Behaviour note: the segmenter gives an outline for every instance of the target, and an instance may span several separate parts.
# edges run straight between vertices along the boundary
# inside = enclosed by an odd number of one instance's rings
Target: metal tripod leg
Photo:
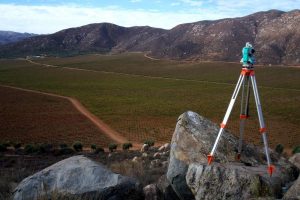
[[[264,122],[264,118],[263,117],[261,105],[258,92],[256,81],[254,74],[250,76],[252,84],[254,94],[257,110],[259,120],[260,128],[260,132],[262,135],[263,142],[264,144],[265,152],[267,160],[268,166],[268,171],[270,175],[271,176],[275,169],[276,168],[272,165],[271,164],[271,160],[269,155],[269,151],[267,139],[266,130]]]
[[[236,159],[239,160],[240,160],[241,152],[242,151],[243,139],[244,132],[246,119],[249,117],[249,108],[250,90],[250,81],[249,76],[245,76],[247,77],[244,79],[242,91],[241,104],[240,121],[240,135],[239,142],[238,151]],[[247,88],[246,99],[244,99],[245,87],[247,81]],[[245,102],[245,106],[244,108],[244,104]]]
[[[212,162],[213,158],[213,156],[217,147],[219,141],[226,125],[233,107],[240,89],[242,84],[244,81],[245,75],[243,74],[241,74],[239,78],[234,91],[230,102],[223,120],[221,124],[221,125],[217,138],[211,151],[209,155],[208,156],[208,164],[210,164]]]

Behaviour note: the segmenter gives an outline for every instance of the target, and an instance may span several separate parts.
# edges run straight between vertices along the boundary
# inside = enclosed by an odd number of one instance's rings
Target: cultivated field
[[[240,65],[227,63],[191,63],[174,61],[154,60],[146,58],[141,54],[123,54],[125,55],[112,56],[90,55],[65,58],[50,58],[33,60],[36,62],[60,66],[58,67],[39,65],[23,60],[0,60],[0,83],[15,86],[59,94],[76,98],[94,114],[121,133],[131,141],[141,142],[146,139],[150,138],[160,142],[169,142],[171,138],[178,116],[187,110],[193,110],[219,124],[222,120],[240,71]],[[300,143],[300,136],[299,132],[300,124],[299,102],[300,98],[300,70],[296,68],[278,67],[257,67],[256,71],[260,94],[271,146],[281,143],[286,147],[291,148]],[[251,101],[251,117],[247,125],[246,140],[250,142],[261,144],[256,115],[254,108],[254,101]],[[233,130],[238,136],[238,126],[239,106],[236,106],[229,124],[229,129]],[[87,70],[76,70],[72,68],[78,68]]]
[[[46,143],[56,145],[62,144],[64,143],[70,145],[76,141],[80,141],[84,144],[97,144],[98,146],[107,147],[112,140],[110,139],[95,127],[96,126],[75,109],[71,103],[65,99],[29,92],[19,90],[0,86],[0,92],[1,96],[0,101],[0,136],[2,141],[20,142],[24,144],[37,143]]]

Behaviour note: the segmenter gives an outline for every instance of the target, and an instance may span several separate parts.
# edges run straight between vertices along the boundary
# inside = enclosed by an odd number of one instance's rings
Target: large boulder
[[[300,169],[300,153],[297,153],[293,155],[289,160],[290,162]]]
[[[277,167],[271,178],[267,172],[267,164],[263,149],[250,144],[244,144],[240,162],[235,161],[238,144],[238,139],[228,132],[224,132],[221,138],[217,149],[215,153],[215,160],[211,165],[207,165],[207,156],[210,152],[218,133],[219,127],[215,124],[194,112],[188,111],[180,116],[178,120],[171,144],[170,161],[167,174],[167,177],[177,195],[181,199],[247,199],[265,197],[271,197],[282,198],[282,187],[297,178],[298,174],[298,170],[291,164],[287,160],[270,150],[273,164]]]
[[[284,198],[282,199],[287,200],[300,200],[300,176],[294,184],[293,182],[293,184],[289,189],[284,196]]]
[[[31,176],[26,178],[18,185],[13,194],[15,200],[51,199],[53,197],[60,199],[95,199],[116,200],[127,199],[134,200],[143,199],[143,191],[141,185],[132,178],[122,176],[114,173],[105,168],[104,166],[83,156],[74,156],[59,162]]]

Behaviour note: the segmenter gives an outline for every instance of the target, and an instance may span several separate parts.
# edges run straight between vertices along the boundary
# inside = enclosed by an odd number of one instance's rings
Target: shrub
[[[91,147],[91,149],[95,151],[97,148],[98,147],[94,144],[92,144]]]
[[[122,147],[124,151],[125,150],[129,150],[132,146],[132,143],[124,143]]]
[[[300,145],[295,147],[294,146],[292,153],[293,154],[300,153]]]
[[[14,143],[13,145],[15,149],[18,149],[23,145],[19,142]]]
[[[73,146],[74,150],[78,152],[81,151],[82,151],[83,146],[81,142],[78,141],[74,143]]]
[[[276,144],[275,150],[278,154],[282,154],[284,149],[284,146],[282,144],[278,144],[277,146]]]
[[[96,154],[104,152],[104,149],[100,147],[98,147],[97,149],[96,147],[95,154]]]
[[[7,150],[7,148],[4,144],[0,144],[0,152],[3,152]]]
[[[7,147],[13,146],[11,145],[13,144],[9,141],[7,141],[2,144]]]
[[[63,143],[59,145],[61,149],[69,147],[68,146],[68,145],[64,143]]]
[[[73,149],[69,147],[64,147],[66,148],[62,148],[59,150],[59,154],[63,155],[72,154],[74,153],[74,150]]]
[[[47,153],[51,152],[51,151],[53,147],[51,144],[49,144],[43,143],[45,144],[40,144],[39,147],[39,152],[42,153]]]
[[[112,152],[117,149],[117,144],[113,143],[111,143],[110,145],[109,143],[109,148],[110,152]]]
[[[144,144],[148,144],[151,148],[152,145],[153,147],[155,143],[154,140],[149,139],[145,141]]]
[[[39,151],[39,147],[36,145],[30,144],[26,144],[24,149],[25,153],[30,154],[35,153]]]

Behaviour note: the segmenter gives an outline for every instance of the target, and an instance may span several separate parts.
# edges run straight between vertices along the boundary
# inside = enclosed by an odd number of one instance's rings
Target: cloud
[[[101,7],[87,7],[74,4],[62,5],[35,6],[30,5],[0,4],[0,29],[20,32],[43,33],[52,33],[63,29],[85,25],[91,23],[108,22],[117,24],[123,26],[141,26],[146,25],[168,29],[173,27],[179,24],[204,20],[211,20],[230,17],[241,17],[259,11],[273,9],[279,9],[287,11],[300,7],[300,0],[289,0],[281,1],[273,0],[271,5],[269,0],[252,0],[250,4],[244,1],[230,0],[205,0],[201,1],[191,0],[178,0],[171,3],[161,2],[169,5],[167,10],[161,11],[155,7],[149,9],[145,8],[141,9],[126,9],[116,5]],[[184,3],[190,7],[180,8]],[[181,6],[176,6],[178,4]]]
[[[178,2],[175,2],[171,3],[171,6],[179,6],[181,4]]]
[[[131,3],[137,3],[143,1],[141,0],[130,0]]]
[[[109,22],[124,26],[137,26],[146,25],[168,29],[182,23],[192,22],[207,19],[215,19],[224,17],[223,15],[205,14],[199,12],[195,13],[173,12],[161,12],[157,10],[130,10],[112,6],[108,7],[98,8],[83,7],[66,5],[56,6],[31,6],[7,4],[0,4],[0,26],[2,30],[8,30],[20,32],[41,33],[52,33],[63,29],[85,25],[90,23]]]
[[[181,2],[189,5],[190,6],[202,6],[203,4],[203,2],[198,0],[180,0]]]

